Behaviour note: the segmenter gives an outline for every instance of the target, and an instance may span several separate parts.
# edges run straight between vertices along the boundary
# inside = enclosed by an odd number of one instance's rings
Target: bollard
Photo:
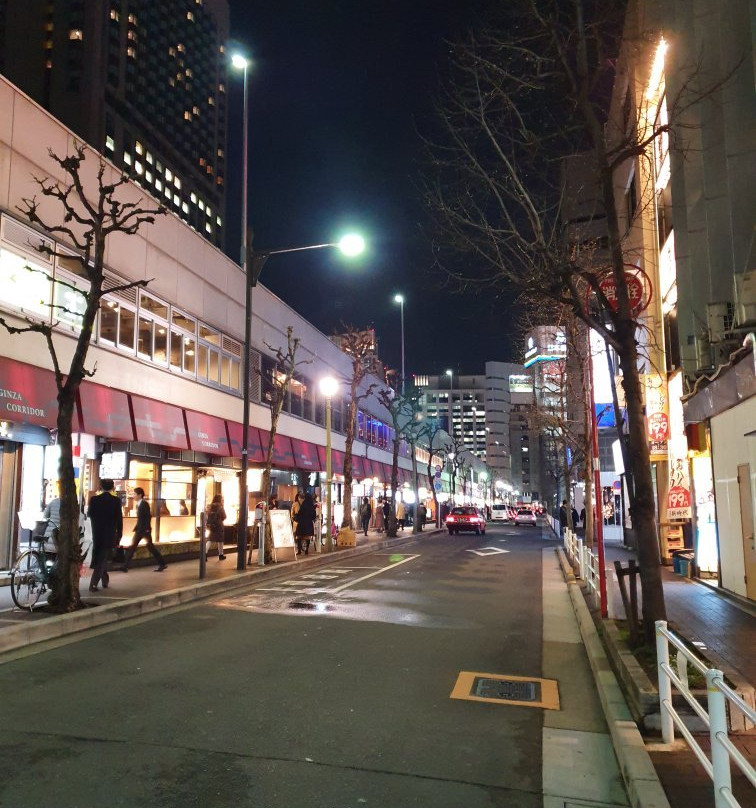
[[[716,684],[716,680],[723,681],[723,675],[721,671],[714,669],[709,669],[706,673],[712,766],[716,808],[726,808],[732,804],[726,797],[724,792],[731,796],[732,790],[729,753],[719,740],[720,735],[727,735],[726,699],[724,693]]]
[[[200,515],[200,549],[199,578],[203,580],[206,576],[207,558],[206,518],[206,515],[203,511]]]
[[[667,639],[662,632],[667,629],[667,621],[656,621],[656,637],[657,671],[662,737],[665,744],[671,744],[674,740],[674,722],[665,705],[671,708],[672,704],[672,686],[668,674],[663,670],[662,665],[669,665],[669,649]]]

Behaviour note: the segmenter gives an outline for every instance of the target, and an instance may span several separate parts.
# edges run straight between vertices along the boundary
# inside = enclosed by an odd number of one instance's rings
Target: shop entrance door
[[[754,533],[754,519],[750,469],[750,464],[738,465],[737,476],[739,491],[742,535],[746,584],[746,594],[749,599],[756,600],[756,537]]]

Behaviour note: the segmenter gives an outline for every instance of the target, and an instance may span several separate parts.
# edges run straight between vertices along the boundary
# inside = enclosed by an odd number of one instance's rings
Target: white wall
[[[737,467],[746,463],[750,464],[752,501],[756,502],[756,435],[745,436],[756,428],[756,396],[711,419],[711,432],[716,508],[719,537],[722,587],[746,597],[745,574]]]

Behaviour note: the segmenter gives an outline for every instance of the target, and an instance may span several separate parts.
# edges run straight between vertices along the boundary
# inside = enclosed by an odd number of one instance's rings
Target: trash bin
[[[682,552],[675,555],[674,563],[678,567],[674,570],[682,576],[687,578],[691,578],[693,573],[694,553],[692,552]]]

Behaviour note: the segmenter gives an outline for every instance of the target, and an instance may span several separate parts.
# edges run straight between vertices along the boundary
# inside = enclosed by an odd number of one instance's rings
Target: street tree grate
[[[523,706],[555,710],[560,708],[557,680],[478,672],[460,671],[450,697],[455,699],[513,706]]]
[[[489,699],[496,699],[504,701],[532,702],[541,701],[541,692],[540,683],[536,681],[525,681],[505,679],[497,679],[485,677],[475,677],[472,692],[476,696]]]

